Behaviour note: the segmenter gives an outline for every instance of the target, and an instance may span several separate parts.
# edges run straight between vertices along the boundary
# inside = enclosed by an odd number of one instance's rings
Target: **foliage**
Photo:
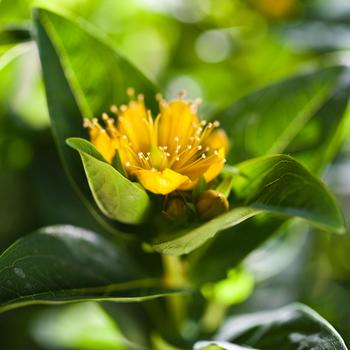
[[[233,77],[226,77],[227,67],[218,67],[217,73],[224,72],[223,82],[233,89],[220,100],[207,86],[208,102],[201,111],[207,120],[219,120],[231,141],[225,169],[211,187],[227,196],[229,211],[205,222],[193,214],[194,209],[189,205],[190,214],[183,221],[175,222],[161,215],[162,205],[160,198],[148,192],[126,175],[118,162],[109,164],[89,141],[83,126],[83,118],[91,119],[109,110],[110,105],[127,103],[127,88],[131,87],[144,95],[150,109],[157,116],[158,106],[153,102],[155,94],[161,90],[124,56],[114,37],[105,35],[85,18],[98,9],[92,0],[80,17],[75,15],[77,8],[55,9],[44,3],[33,9],[32,27],[22,25],[6,26],[0,33],[0,45],[6,46],[5,53],[0,59],[0,74],[8,78],[7,70],[34,41],[39,52],[51,128],[61,161],[79,201],[75,198],[69,208],[81,220],[73,225],[48,226],[16,240],[0,256],[0,312],[36,304],[63,304],[87,301],[100,303],[108,331],[106,349],[113,341],[119,349],[289,349],[346,349],[345,343],[337,332],[328,322],[307,306],[295,304],[270,311],[224,317],[231,313],[230,304],[239,304],[253,293],[254,280],[243,278],[250,273],[242,263],[246,257],[255,253],[266,240],[288,228],[291,221],[298,219],[318,231],[328,234],[342,234],[346,232],[346,223],[340,204],[318,175],[333,160],[348,134],[349,118],[348,104],[350,92],[349,67],[338,64],[328,64],[285,78],[286,73],[294,72],[300,56],[289,54],[290,64],[281,63],[280,81],[271,83],[262,79],[257,83],[241,75],[234,84]],[[254,10],[238,1],[226,9],[267,16],[266,23],[280,20],[279,13],[267,11],[268,1],[260,0]],[[84,335],[78,330],[66,344],[56,339],[46,338],[37,329],[32,332],[38,344],[52,348],[69,347],[73,344],[85,344]],[[198,41],[197,54],[215,64],[215,57]],[[0,93],[0,109],[5,111],[14,99],[5,91]],[[254,50],[272,54],[274,42],[264,42]],[[70,202],[70,189],[56,209]],[[223,19],[214,11],[208,18],[217,23]],[[200,183],[190,195],[194,198],[203,191]],[[216,38],[212,43],[223,39],[226,34],[206,33]],[[59,326],[60,314],[55,313],[50,322]],[[189,5],[185,12],[190,24],[192,13]],[[241,33],[242,44],[253,33]],[[114,321],[119,325],[115,330],[108,328]],[[19,18],[29,18],[28,9]],[[88,349],[93,339],[80,348]],[[6,0],[0,7],[9,10]],[[37,94],[43,97],[41,89],[36,88]],[[215,86],[214,78],[207,84]],[[245,81],[245,89],[238,88]],[[240,290],[239,283],[247,283]],[[297,6],[287,11],[297,11]]]

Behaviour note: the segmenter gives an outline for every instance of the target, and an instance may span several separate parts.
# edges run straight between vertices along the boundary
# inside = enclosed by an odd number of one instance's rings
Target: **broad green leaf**
[[[240,264],[245,257],[272,236],[278,233],[280,228],[286,220],[283,218],[279,218],[264,213],[247,220],[238,225],[225,230],[216,235],[213,240],[208,242],[199,249],[193,252],[189,257],[191,267],[190,274],[190,279],[198,285],[209,282],[214,282],[225,278],[229,269]],[[206,271],[205,275],[201,271]]]
[[[92,144],[83,139],[75,138],[71,138],[66,141],[71,147],[79,151],[84,167],[91,191],[97,204],[102,212],[109,218],[128,224],[139,224],[146,220],[150,211],[151,203],[146,191],[138,184],[132,182],[126,178],[110,165],[104,161],[102,157]]]
[[[305,219],[311,224],[329,231],[340,232],[344,231],[344,220],[335,200],[324,185],[306,169],[291,157],[283,155],[278,155],[253,159],[237,165],[239,172],[235,177],[233,183],[234,194],[230,205],[234,207],[230,211],[199,226],[182,231],[175,234],[157,238],[152,245],[155,250],[164,254],[175,255],[187,254],[204,243],[209,239],[215,236],[217,232],[233,227],[250,218],[263,212],[268,212],[281,215],[285,217],[299,217]],[[250,231],[250,239],[260,241],[261,237]]]
[[[337,332],[330,324],[319,315],[305,305],[297,304],[293,304],[276,310],[243,315],[233,317],[225,322],[215,337],[216,340],[226,341],[241,344],[263,350],[297,350],[301,349],[340,350],[347,350],[346,345]]]
[[[164,289],[160,280],[151,279],[123,252],[119,246],[90,231],[72,226],[52,226],[40,230],[17,241],[6,250],[0,257],[0,311],[4,311],[22,306],[33,304],[53,304],[92,300],[104,300],[124,302],[145,300],[167,294],[169,290]]]
[[[290,111],[297,113],[296,107],[303,109],[304,104],[297,104],[296,98],[301,98],[306,89],[313,95],[318,93],[318,82],[323,79],[332,81],[332,87],[319,109],[303,121],[307,121],[289,143],[283,151],[288,154],[293,155],[307,167],[313,171],[319,172],[331,161],[349,129],[349,113],[348,104],[350,92],[349,69],[344,67],[337,67],[301,76],[297,76],[260,90],[241,99],[226,111],[218,116],[223,125],[235,141],[231,148],[230,159],[236,161],[250,156],[263,154],[264,150],[268,150],[280,135],[277,131],[283,125],[293,130],[297,115],[291,115],[286,124],[280,122],[286,119]],[[271,216],[260,218],[253,218],[237,226],[224,231],[201,249],[193,253],[191,260],[196,261],[196,266],[192,271],[192,277],[199,282],[213,281],[224,278],[228,269],[242,261],[248,254],[269,238],[278,233],[285,220]],[[251,124],[254,117],[258,121],[259,127]],[[205,275],[201,273],[202,269],[206,271]],[[331,76],[337,77],[334,81]]]
[[[34,13],[36,34],[44,77],[48,105],[53,133],[64,165],[75,188],[96,219],[107,229],[121,235],[124,229],[104,216],[91,198],[90,191],[85,178],[84,170],[78,157],[65,143],[66,138],[79,137],[87,138],[87,133],[82,127],[82,117],[98,116],[103,111],[108,111],[111,104],[126,103],[126,89],[131,86],[135,88],[137,92],[144,93],[149,99],[154,97],[155,89],[151,83],[129,63],[103,38],[98,34],[86,23],[78,18],[74,21],[45,10],[37,9]]]
[[[284,155],[276,155],[252,159],[236,165],[242,175],[236,176],[233,187],[234,195],[234,199],[243,204],[270,211],[285,214],[289,216],[297,216],[305,219],[314,225],[326,230],[342,233],[344,230],[344,218],[333,195],[328,190],[324,184],[301,165],[291,157]]]
[[[261,212],[261,210],[247,207],[238,207],[240,208],[235,208],[222,215],[196,227],[183,230],[171,236],[165,234],[164,237],[160,237],[152,243],[152,248],[161,253],[167,255],[181,255],[189,253],[203,244],[208,240],[215,236],[217,232],[236,225]]]
[[[232,163],[263,155],[284,152],[304,158],[306,165],[317,169],[325,165],[324,162],[330,160],[344,135],[341,135],[340,127],[348,115],[346,111],[350,93],[349,68],[341,67],[333,67],[311,73],[297,76],[288,79],[261,89],[240,99],[227,109],[216,116],[228,133],[234,143],[228,156],[228,162]],[[314,162],[310,154],[317,155],[318,163]]]

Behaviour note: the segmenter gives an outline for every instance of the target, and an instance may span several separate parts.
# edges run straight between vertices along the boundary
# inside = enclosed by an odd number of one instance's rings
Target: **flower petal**
[[[144,170],[139,170],[136,174],[139,181],[145,189],[156,194],[160,194],[165,195],[176,190],[183,184],[189,181],[189,178],[178,173],[168,168],[162,171]]]
[[[111,163],[114,156],[115,156],[116,150],[115,143],[105,130],[96,126],[90,129],[90,138],[92,143],[102,155],[105,159],[107,162]]]
[[[138,100],[136,101],[132,101],[126,106],[122,109],[119,115],[118,120],[118,129],[121,134],[126,136],[128,140],[131,144],[136,153],[141,152],[146,152],[150,149],[151,145],[151,128],[150,119],[144,104],[142,100]]]
[[[221,148],[220,150],[219,148],[217,160],[205,171],[203,175],[207,183],[211,181],[219,175],[223,168],[225,160],[224,158],[225,154],[225,152],[224,148]]]
[[[209,148],[218,150],[223,148],[224,150],[224,157],[226,153],[227,154],[229,146],[229,140],[224,130],[222,129],[218,129],[214,131],[206,138],[206,139],[203,145],[205,147],[211,147]]]
[[[190,137],[194,134],[195,130],[199,127],[200,123],[189,102],[181,100],[176,100],[169,103],[161,103],[161,112],[158,124],[158,142],[160,146],[167,146],[170,153],[175,152],[176,146],[179,144],[186,147]]]

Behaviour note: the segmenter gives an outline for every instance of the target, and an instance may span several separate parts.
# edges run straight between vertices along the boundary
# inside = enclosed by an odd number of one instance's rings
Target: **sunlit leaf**
[[[126,89],[131,86],[148,97],[154,97],[155,89],[151,83],[129,63],[109,44],[107,39],[99,34],[86,23],[78,18],[74,21],[63,17],[47,10],[37,9],[34,14],[35,19],[36,37],[38,43],[46,90],[48,105],[53,133],[64,165],[73,184],[84,202],[103,226],[117,234],[121,234],[124,229],[109,220],[102,214],[93,201],[85,177],[84,171],[78,156],[65,144],[65,140],[70,137],[87,137],[86,131],[82,127],[82,118],[98,117],[102,111],[108,111],[112,104],[126,103]]]
[[[229,163],[234,163],[262,155],[277,153],[286,153],[300,157],[304,164],[312,169],[317,169],[325,165],[334,154],[336,147],[344,137],[340,128],[344,123],[344,119],[348,117],[346,111],[350,93],[350,81],[349,70],[345,67],[333,67],[310,73],[293,77],[261,89],[240,99],[225,111],[219,113],[216,117],[234,141],[234,145],[230,150],[228,157]],[[315,162],[311,155],[316,156],[319,161]]]
[[[107,217],[124,223],[133,224],[138,224],[143,222],[147,218],[151,205],[150,200],[145,190],[139,184],[131,182],[110,165],[104,161],[102,157],[92,144],[83,139],[75,138],[71,138],[66,141],[72,147],[79,151],[84,167],[89,184],[95,200],[100,209]]]

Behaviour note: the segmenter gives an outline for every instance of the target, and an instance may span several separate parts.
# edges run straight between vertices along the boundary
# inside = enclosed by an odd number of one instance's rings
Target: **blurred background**
[[[27,31],[30,26],[31,6],[40,5],[67,11],[83,17],[108,35],[122,53],[150,78],[157,82],[166,97],[174,97],[180,89],[186,89],[190,98],[201,97],[204,101],[204,112],[228,105],[239,97],[266,84],[308,69],[338,63],[350,65],[350,2],[346,0],[132,0],[125,1],[109,0],[0,0],[0,250],[4,249],[18,238],[42,226],[61,223],[73,224],[88,228],[96,226],[72,190],[63,172],[51,134],[37,50]],[[247,258],[244,264],[244,276],[239,277],[242,284],[238,297],[228,300],[231,314],[277,307],[295,301],[301,301],[311,306],[335,326],[346,342],[350,343],[350,236],[332,236],[310,232],[301,223],[297,224]],[[121,334],[95,303],[57,308],[32,307],[13,311],[0,315],[0,344],[3,349],[115,349],[115,341]],[[350,134],[349,139],[323,177],[342,202],[345,213],[350,218]],[[76,320],[90,320],[84,324]]]

